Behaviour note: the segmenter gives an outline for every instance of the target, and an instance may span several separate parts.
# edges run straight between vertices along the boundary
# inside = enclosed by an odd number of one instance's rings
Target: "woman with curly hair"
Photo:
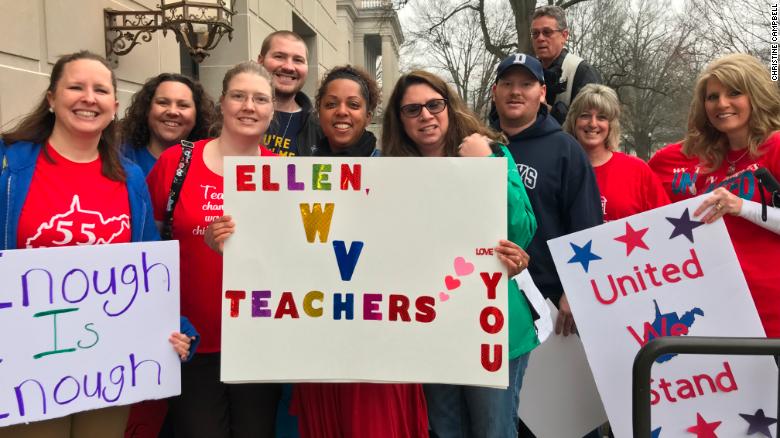
[[[760,167],[767,168],[776,178],[780,175],[780,89],[771,79],[768,69],[755,57],[745,54],[729,54],[710,63],[698,78],[688,120],[688,130],[681,150],[686,154],[698,157],[702,164],[702,170],[696,181],[698,193],[713,192],[693,214],[708,223],[723,217],[760,318],[768,337],[780,337],[780,297],[777,292],[780,284],[780,272],[774,264],[780,259],[780,227],[777,223],[777,209],[770,208],[769,221],[760,220],[761,189],[753,172]]]
[[[163,73],[148,80],[134,96],[121,124],[121,133],[124,144],[124,154],[142,168],[147,175],[156,161],[165,149],[179,143],[183,140],[196,141],[207,137],[209,129],[215,118],[215,108],[213,100],[207,94],[201,84],[185,76],[175,73]]]

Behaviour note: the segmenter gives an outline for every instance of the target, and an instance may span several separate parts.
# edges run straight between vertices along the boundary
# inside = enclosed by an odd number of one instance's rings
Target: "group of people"
[[[770,206],[767,219],[761,218],[760,190],[752,173],[759,166],[780,177],[780,91],[761,62],[746,54],[727,55],[711,63],[698,79],[684,140],[659,151],[648,164],[619,151],[621,105],[615,91],[601,84],[593,68],[563,48],[568,34],[562,9],[542,6],[533,17],[531,34],[535,55],[515,53],[498,63],[492,92],[493,106],[489,121],[482,122],[440,76],[420,70],[403,74],[386,100],[380,145],[368,128],[381,98],[376,80],[357,66],[333,67],[321,80],[313,103],[301,90],[309,74],[305,41],[291,31],[272,32],[264,41],[257,61],[242,62],[226,72],[219,97],[213,101],[198,82],[179,74],[163,73],[147,81],[134,96],[122,122],[117,121],[116,77],[104,59],[86,51],[64,56],[54,65],[48,88],[36,109],[0,137],[0,229],[4,234],[1,249],[28,248],[41,226],[76,203],[107,218],[128,216],[130,226],[106,243],[177,239],[180,243],[182,328],[169,339],[182,361],[182,394],[169,400],[106,408],[29,424],[0,428],[0,437],[114,437],[125,436],[230,437],[517,437],[519,393],[530,353],[536,346],[532,312],[515,282],[509,282],[509,384],[507,389],[444,385],[346,383],[266,384],[225,384],[219,381],[222,248],[238,226],[221,205],[225,156],[495,157],[507,160],[507,238],[496,243],[496,254],[512,277],[527,268],[543,295],[560,307],[555,333],[568,335],[577,329],[546,242],[554,238],[700,194],[712,192],[694,214],[706,223],[724,218],[768,337],[780,335],[779,271],[768,264],[780,256],[780,215]],[[75,216],[71,234],[48,228],[34,246],[93,244],[101,229],[89,216]]]

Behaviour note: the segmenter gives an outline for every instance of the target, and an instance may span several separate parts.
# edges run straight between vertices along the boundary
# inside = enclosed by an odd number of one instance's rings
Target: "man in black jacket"
[[[310,156],[316,148],[321,134],[318,120],[310,99],[301,91],[308,75],[307,48],[302,38],[292,31],[277,31],[268,35],[262,43],[258,63],[262,64],[271,75],[275,94],[274,117],[264,138],[264,144],[272,151],[283,156]]]
[[[561,126],[550,116],[544,103],[546,90],[543,70],[540,61],[529,55],[518,53],[505,58],[498,66],[496,81],[492,88],[494,111],[490,121],[494,128],[503,132],[509,139],[509,148],[517,165],[535,214],[538,227],[535,235],[527,250],[531,257],[528,269],[535,283],[545,298],[550,298],[560,309],[555,332],[567,335],[574,331],[574,321],[565,295],[547,244],[547,240],[597,225],[602,223],[600,196],[594,173],[586,155],[576,139],[561,130]]]
[[[531,30],[531,41],[536,56],[541,62],[544,68],[544,78],[547,85],[546,96],[546,101],[551,107],[550,113],[561,125],[564,121],[570,104],[583,86],[589,83],[601,83],[601,78],[596,70],[579,57],[564,48],[569,35],[565,14],[563,9],[557,6],[542,6],[536,9],[532,17]]]

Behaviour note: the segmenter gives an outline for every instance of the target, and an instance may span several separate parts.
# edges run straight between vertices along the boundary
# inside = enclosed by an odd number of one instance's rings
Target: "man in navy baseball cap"
[[[544,74],[541,62],[534,57],[523,53],[514,53],[516,54],[511,54],[502,61],[498,66],[496,70],[496,83],[507,70],[515,66],[519,66],[524,68],[534,76],[540,83],[544,85]]]
[[[541,62],[533,56],[518,53],[510,55],[499,64],[496,70],[496,81],[491,90],[495,111],[491,116],[491,127],[504,133],[508,139],[508,148],[512,154],[535,214],[538,228],[532,241],[526,250],[532,259],[528,268],[535,283],[544,297],[552,300],[560,309],[555,332],[567,335],[574,332],[574,320],[562,285],[546,242],[551,239],[594,226],[602,223],[601,199],[590,162],[576,139],[562,130],[559,124],[551,115],[546,100],[546,86]]]

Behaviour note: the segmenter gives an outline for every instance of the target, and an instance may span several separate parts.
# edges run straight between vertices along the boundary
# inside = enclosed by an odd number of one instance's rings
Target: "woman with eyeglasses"
[[[776,265],[780,257],[780,226],[776,207],[772,208],[771,195],[765,193],[769,208],[768,221],[761,220],[761,189],[753,172],[760,167],[768,169],[775,178],[780,177],[780,90],[765,65],[751,55],[737,53],[724,56],[710,63],[697,79],[688,119],[688,131],[682,145],[682,151],[686,156],[698,157],[701,163],[701,170],[695,182],[697,193],[712,193],[692,215],[707,223],[723,217],[760,318],[768,337],[780,337],[780,271]]]
[[[170,415],[176,437],[236,438],[243,437],[273,437],[276,409],[281,387],[271,384],[244,384],[228,385],[220,382],[221,297],[222,283],[222,258],[205,244],[203,235],[208,224],[223,213],[223,159],[227,156],[264,156],[273,154],[262,146],[262,138],[273,116],[273,94],[270,75],[257,63],[251,61],[236,65],[225,74],[219,99],[222,123],[220,136],[195,142],[189,163],[172,216],[172,238],[179,240],[181,256],[181,312],[190,318],[201,334],[200,347],[192,361],[182,366],[182,394],[170,400]],[[170,190],[184,150],[178,145],[165,150],[147,178],[158,225],[164,220]]]
[[[508,221],[507,240],[499,241],[496,252],[512,278],[528,266],[528,255],[520,248],[529,244],[537,226],[531,207],[510,152],[501,144],[495,142],[502,138],[478,120],[461,99],[439,76],[423,71],[413,71],[401,77],[396,84],[388,102],[384,118],[382,139],[383,155],[399,157],[506,157],[508,173]],[[514,281],[510,281],[508,293],[509,313],[509,388],[500,389],[455,385],[424,384],[431,430],[440,438],[460,437],[469,435],[490,438],[514,438],[517,434],[517,413],[520,387],[530,351],[538,344],[530,310]]]

